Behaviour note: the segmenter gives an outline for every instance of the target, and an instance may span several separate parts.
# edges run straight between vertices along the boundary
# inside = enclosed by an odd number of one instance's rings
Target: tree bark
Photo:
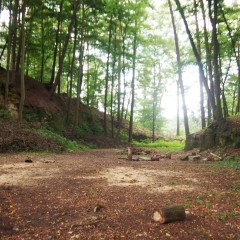
[[[110,56],[111,46],[112,36],[112,32],[113,14],[111,13],[109,25],[109,29],[108,44],[107,62],[106,72],[105,83],[105,87],[104,104],[104,134],[107,135],[107,114],[108,96],[108,92],[109,74]]]
[[[203,85],[203,81],[202,76],[199,70],[199,80],[200,98],[200,105],[201,121],[201,125],[203,130],[206,126],[205,115],[204,102]],[[201,54],[201,49],[200,36],[199,26],[198,13],[197,4],[196,0],[194,0],[195,20],[196,29],[197,39],[197,47],[200,58],[202,59]]]
[[[212,7],[212,0],[208,0],[209,6],[209,16],[211,21],[212,27],[212,33],[213,53],[213,60],[214,80],[215,95],[216,101],[216,119],[218,122],[222,121],[223,117],[221,103],[221,87],[220,89],[221,79],[219,65],[219,55],[220,51],[219,46],[217,29],[218,19],[218,0],[213,0],[213,14],[211,9]]]
[[[51,73],[50,86],[52,86],[54,82],[55,73],[56,63],[58,49],[59,41],[60,29],[61,19],[62,9],[64,0],[62,0],[60,4],[60,10],[58,16],[58,21],[57,25],[56,36],[54,50],[53,60],[52,69]]]
[[[212,58],[210,46],[209,42],[209,38],[207,29],[207,25],[206,18],[205,9],[204,5],[203,0],[199,0],[201,9],[203,22],[204,36],[204,40],[206,56],[206,61],[208,76],[208,78],[210,86],[210,90],[213,95],[214,95],[214,88],[213,77],[212,62]],[[208,106],[208,126],[211,122],[212,116],[211,105],[211,101],[209,97],[208,98],[207,104]]]
[[[74,24],[76,17],[77,11],[79,6],[80,0],[76,0],[74,3],[74,7],[73,12],[70,23],[68,27],[68,31],[66,36],[65,39],[64,45],[62,51],[61,58],[60,56],[58,71],[54,81],[51,88],[51,97],[52,97],[56,89],[56,88],[60,83],[60,79],[62,72],[63,68],[63,64],[67,49],[70,37]]]
[[[75,19],[75,25],[74,40],[73,47],[72,58],[70,72],[70,78],[69,91],[69,95],[68,93],[69,97],[68,101],[67,114],[66,121],[68,124],[70,117],[71,112],[72,96],[72,90],[74,71],[75,61],[76,53],[77,37],[78,32],[77,27],[77,19]]]
[[[82,25],[80,33],[81,37],[80,46],[79,63],[78,75],[77,90],[77,100],[76,109],[75,122],[75,126],[77,126],[79,122],[79,111],[81,99],[80,98],[81,91],[82,87],[83,75],[83,70],[84,46],[84,26],[83,28],[85,21],[85,11],[84,2],[82,2],[82,22],[81,20]]]
[[[19,119],[22,120],[23,110],[25,98],[25,86],[24,71],[25,67],[24,69],[25,47],[25,9],[26,11],[25,1],[23,1],[22,6],[22,17],[21,34],[22,38],[21,43],[22,43],[21,50],[21,56],[20,60],[21,70],[21,76],[20,93],[19,110]]]
[[[132,142],[133,126],[134,109],[135,93],[135,82],[136,66],[136,62],[137,44],[137,19],[135,19],[134,39],[133,40],[133,59],[132,74],[131,91],[132,91],[131,106],[130,114],[129,131],[129,135],[128,142],[130,143]]]
[[[11,54],[11,50],[12,34],[12,10],[11,12],[12,5],[12,1],[10,1],[10,5],[9,18],[9,28],[8,35],[7,52],[7,74],[5,86],[4,101],[4,106],[6,107],[8,102],[9,90],[10,74],[10,70]]]

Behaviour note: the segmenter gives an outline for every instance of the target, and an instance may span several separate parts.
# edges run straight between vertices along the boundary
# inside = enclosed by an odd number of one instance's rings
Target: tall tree
[[[182,99],[182,105],[183,109],[184,121],[185,133],[186,137],[190,134],[189,127],[187,111],[184,88],[182,76],[182,72],[181,65],[182,65],[181,60],[178,36],[177,31],[174,16],[172,8],[171,0],[168,0],[169,7],[171,16],[173,29],[174,33],[175,45],[177,62],[178,74],[178,83],[180,87]]]
[[[60,80],[63,69],[63,66],[64,60],[68,46],[69,41],[72,31],[76,17],[77,12],[79,8],[80,0],[75,0],[74,3],[73,12],[71,18],[71,20],[69,24],[67,34],[65,38],[65,40],[62,51],[59,61],[59,64],[58,71],[52,86],[51,89],[51,95],[53,95],[55,91],[57,86],[60,84]]]
[[[21,34],[22,38],[21,43],[22,43],[21,50],[21,58],[20,62],[21,68],[21,76],[20,93],[19,110],[19,118],[21,121],[23,114],[23,109],[25,98],[25,84],[24,73],[25,51],[25,15],[26,5],[25,0],[22,3],[22,15],[21,30]]]

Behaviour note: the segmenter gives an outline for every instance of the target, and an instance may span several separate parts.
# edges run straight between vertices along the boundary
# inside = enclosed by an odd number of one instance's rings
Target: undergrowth
[[[158,140],[154,142],[150,142],[149,140],[140,142],[134,141],[134,145],[138,147],[143,147],[152,148],[159,151],[164,152],[175,152],[182,151],[184,148],[185,142],[183,141],[174,140],[172,141]]]
[[[88,147],[83,145],[78,144],[76,141],[73,141],[66,138],[58,134],[46,129],[40,129],[39,128],[38,133],[44,136],[46,136],[52,138],[54,140],[64,148],[68,151],[75,152],[75,151],[79,151],[88,149]]]
[[[233,168],[235,170],[240,169],[240,156],[231,156],[227,157],[223,160],[225,161],[220,161],[216,163],[216,166],[223,168]]]

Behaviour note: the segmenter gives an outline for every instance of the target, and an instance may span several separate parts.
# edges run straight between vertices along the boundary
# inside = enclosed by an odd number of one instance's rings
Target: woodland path
[[[219,168],[208,162],[187,162],[179,160],[178,154],[173,155],[171,159],[166,159],[152,162],[148,161],[131,162],[121,159],[120,150],[94,150],[78,153],[38,155],[28,155],[34,162],[26,163],[26,155],[8,154],[0,155],[0,240],[11,239],[95,239],[191,239],[240,239],[240,171],[229,168]],[[186,209],[187,216],[185,221],[172,223],[163,225],[152,220],[152,215],[154,211],[171,205],[183,205]]]

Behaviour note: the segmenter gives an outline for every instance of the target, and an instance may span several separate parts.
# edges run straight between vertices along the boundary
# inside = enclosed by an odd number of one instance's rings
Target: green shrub
[[[76,142],[68,139],[58,134],[46,129],[41,129],[37,131],[39,132],[39,134],[46,136],[47,136],[53,139],[66,149],[66,150],[71,151],[78,151],[83,150],[88,148],[85,146],[80,145]]]
[[[217,162],[216,165],[223,168],[232,168],[236,170],[239,168],[240,168],[240,156],[230,156],[228,157],[227,157],[223,160],[225,161]]]
[[[0,119],[6,119],[10,117],[10,114],[8,110],[3,108],[4,109],[0,109]]]
[[[99,134],[103,132],[103,127],[100,125],[94,124],[91,129],[93,130],[91,131],[95,134]]]

